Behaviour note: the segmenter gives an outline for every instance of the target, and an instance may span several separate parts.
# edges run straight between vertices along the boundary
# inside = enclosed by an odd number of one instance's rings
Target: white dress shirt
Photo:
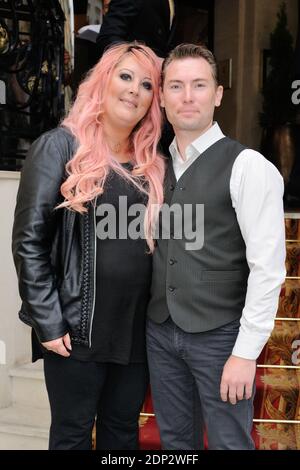
[[[246,149],[241,152],[236,159],[233,166],[230,181],[230,190],[232,205],[235,210],[238,222],[246,247],[246,256],[250,272],[248,280],[246,299],[242,314],[239,332],[232,354],[236,356],[248,359],[257,359],[269,337],[273,329],[281,286],[285,279],[285,240],[283,198],[283,180],[277,169],[257,151]],[[212,127],[188,146],[185,151],[186,161],[181,158],[175,137],[169,148],[172,157],[174,172],[177,180],[198,157],[213,144],[225,136],[216,122]]]

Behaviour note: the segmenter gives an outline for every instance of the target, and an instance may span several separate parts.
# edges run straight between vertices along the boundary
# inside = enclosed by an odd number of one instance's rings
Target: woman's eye
[[[120,76],[121,79],[126,81],[127,80],[131,80],[131,75],[126,73],[121,73]]]
[[[142,84],[145,89],[148,90],[152,90],[152,83],[150,82],[143,82],[143,84]]]

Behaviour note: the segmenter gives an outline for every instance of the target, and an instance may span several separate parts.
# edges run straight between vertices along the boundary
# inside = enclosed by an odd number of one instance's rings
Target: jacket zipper
[[[94,269],[93,290],[93,301],[91,317],[89,335],[89,348],[91,348],[91,343],[92,329],[94,314],[95,307],[96,291],[96,254],[97,250],[96,229],[96,214],[97,200],[97,196],[93,205],[93,213],[94,233]]]

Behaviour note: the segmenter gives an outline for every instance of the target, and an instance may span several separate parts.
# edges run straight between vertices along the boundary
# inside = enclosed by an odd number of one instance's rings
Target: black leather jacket
[[[96,255],[95,220],[95,204],[89,204],[87,213],[83,215],[67,209],[54,209],[63,200],[59,189],[66,177],[65,164],[74,155],[75,141],[69,132],[62,128],[57,128],[43,135],[35,141],[30,149],[23,168],[17,199],[13,231],[13,255],[19,281],[19,288],[22,304],[19,314],[21,320],[34,328],[39,340],[43,342],[55,339],[69,332],[74,343],[90,346],[95,299],[95,259]]]

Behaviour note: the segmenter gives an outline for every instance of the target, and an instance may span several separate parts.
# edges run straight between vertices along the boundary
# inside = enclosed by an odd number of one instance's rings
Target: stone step
[[[0,450],[47,450],[48,446],[48,440],[50,421],[50,411],[46,409],[38,409],[34,407],[15,405],[6,408],[0,409]]]
[[[43,370],[43,361],[38,361],[35,363],[31,363],[18,366],[10,370],[10,376],[12,380],[12,403],[18,405],[39,408],[49,409],[49,403],[45,385]]]

